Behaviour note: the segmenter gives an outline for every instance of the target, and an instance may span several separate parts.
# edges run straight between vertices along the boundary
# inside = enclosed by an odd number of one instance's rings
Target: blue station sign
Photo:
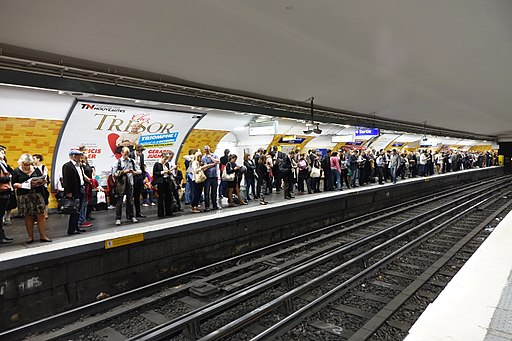
[[[357,129],[354,131],[355,137],[372,137],[379,136],[380,130],[379,132],[379,128],[363,128],[361,127]]]

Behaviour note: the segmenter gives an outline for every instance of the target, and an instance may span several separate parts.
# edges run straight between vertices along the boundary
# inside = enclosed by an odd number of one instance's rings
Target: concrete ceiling
[[[412,122],[427,121],[428,125],[482,134],[495,135],[512,134],[512,0],[352,0],[342,1],[314,0],[226,0],[218,1],[154,0],[150,1],[122,0],[50,0],[40,1],[0,0],[0,43],[181,78],[189,81],[291,100],[301,101],[313,95],[318,105]]]

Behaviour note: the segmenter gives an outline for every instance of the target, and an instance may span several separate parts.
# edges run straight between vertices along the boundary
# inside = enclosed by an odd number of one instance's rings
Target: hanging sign
[[[287,144],[299,144],[303,143],[306,139],[305,138],[289,136],[284,136],[280,138],[278,142],[280,143]]]
[[[380,130],[379,132],[379,128],[366,128],[360,127],[357,129],[355,129],[354,133],[355,137],[372,137],[379,136]]]

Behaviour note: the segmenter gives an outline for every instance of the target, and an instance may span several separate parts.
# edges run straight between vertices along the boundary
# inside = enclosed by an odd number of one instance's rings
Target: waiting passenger
[[[193,200],[191,204],[191,213],[197,213],[201,212],[199,205],[204,184],[206,177],[202,178],[201,179],[201,175],[204,175],[204,171],[211,166],[207,165],[203,165],[201,161],[202,157],[202,153],[198,151],[195,155],[193,160],[191,164],[192,170],[194,177],[194,193]]]
[[[246,200],[251,200],[250,193],[252,193],[254,201],[258,197],[256,189],[256,180],[257,178],[255,161],[250,158],[250,153],[244,153],[244,165],[246,168],[245,178],[246,196]]]
[[[116,196],[117,203],[116,210],[116,220],[115,224],[118,226],[121,225],[121,220],[123,200],[123,196],[126,196],[126,218],[137,224],[138,221],[134,215],[133,196],[133,176],[136,172],[140,171],[132,158],[129,157],[130,153],[130,149],[128,147],[124,147],[121,152],[121,156],[112,166],[111,173],[116,179],[116,184],[114,189]]]
[[[400,166],[400,157],[395,148],[392,151],[392,155],[390,160],[390,164],[391,176],[393,184],[396,184],[397,180],[397,173]]]
[[[181,207],[179,192],[180,185],[183,179],[183,175],[181,171],[177,167],[177,165],[173,164],[172,161],[175,155],[173,151],[170,151],[167,160],[166,165],[169,170],[170,168],[170,189],[171,195],[173,199],[171,205],[172,212],[176,209],[178,211],[183,211]]]
[[[11,243],[12,238],[7,237],[3,228],[4,222],[4,216],[8,206],[13,190],[11,180],[11,176],[12,170],[7,164],[5,160],[5,147],[0,145],[0,244],[7,244]]]
[[[80,199],[80,207],[84,201],[85,203],[85,181],[81,161],[82,152],[78,150],[71,150],[69,153],[70,161],[66,163],[62,166],[62,175],[63,197],[66,197],[70,199]],[[79,212],[74,212],[69,215],[68,229],[67,231],[68,235],[80,234],[81,232],[85,232],[85,230],[81,230],[78,225],[79,217],[80,216]]]
[[[267,186],[271,183],[270,180],[270,175],[271,167],[269,167],[266,163],[266,156],[264,155],[260,155],[258,159],[257,170],[258,180],[261,183],[260,202],[261,205],[265,205],[269,203],[265,200],[265,196],[267,193]]]
[[[16,190],[18,201],[18,213],[24,217],[25,226],[29,237],[27,244],[34,243],[34,235],[33,231],[34,223],[34,216],[37,217],[39,234],[41,242],[51,242],[52,240],[47,237],[45,227],[45,204],[43,196],[43,188],[46,184],[46,180],[41,171],[33,166],[34,160],[30,154],[22,154],[18,162],[19,166],[13,172],[12,178],[13,186]]]
[[[322,173],[322,171],[320,161],[321,153],[318,149],[315,153],[311,153],[309,157],[310,159],[311,167],[311,171],[310,175],[311,179],[311,185],[313,193],[320,193],[320,180]]]
[[[291,150],[289,155],[284,154],[283,161],[281,169],[282,169],[281,175],[282,175],[284,183],[284,198],[289,199],[294,198],[293,193],[293,159],[295,155],[295,151]]]
[[[341,167],[339,163],[338,153],[335,150],[331,155],[330,159],[331,181],[333,187],[333,189],[335,185],[337,189],[339,192],[341,189]]]
[[[299,194],[304,194],[305,192],[304,182],[307,182],[306,183],[308,194],[312,194],[311,184],[311,180],[310,175],[311,167],[305,156],[305,154],[300,154],[298,164],[298,188]]]
[[[205,211],[208,211],[210,208],[210,201],[214,210],[219,210],[217,194],[218,186],[218,174],[217,167],[220,163],[220,159],[215,155],[211,152],[211,148],[207,145],[203,147],[204,154],[201,161],[203,165],[209,165],[204,171],[206,176],[206,180],[204,185],[205,207]]]
[[[33,154],[32,156],[34,160],[34,167],[39,169],[42,174],[46,177],[47,181],[47,183],[49,183],[49,179],[48,168],[41,162],[44,160],[42,155],[40,154]],[[46,206],[45,211],[45,218],[48,219],[48,210],[49,198],[50,194],[48,190],[47,186],[43,186],[43,196],[45,203]]]
[[[159,162],[155,163],[153,169],[153,180],[152,184],[156,186],[158,194],[157,215],[160,219],[166,216],[172,216],[172,196],[170,186],[170,181],[171,171],[168,167],[167,164],[169,153],[162,153]]]
[[[240,186],[239,186],[241,175],[241,167],[236,164],[237,156],[238,155],[232,154],[229,157],[229,161],[226,166],[226,172],[230,178],[227,182],[228,194],[228,201],[229,207],[234,207],[233,192],[237,195],[239,205],[247,205],[247,203],[243,201],[242,197],[240,193]]]

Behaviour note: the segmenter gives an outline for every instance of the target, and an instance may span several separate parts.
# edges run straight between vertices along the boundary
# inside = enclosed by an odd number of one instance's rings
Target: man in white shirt
[[[80,199],[80,207],[82,207],[85,202],[85,182],[81,161],[82,152],[78,150],[70,150],[69,155],[71,160],[63,165],[62,170],[64,192],[64,196],[71,199]],[[70,214],[67,234],[69,235],[78,234],[86,231],[79,228],[78,223],[80,215],[79,212],[75,212]]]

